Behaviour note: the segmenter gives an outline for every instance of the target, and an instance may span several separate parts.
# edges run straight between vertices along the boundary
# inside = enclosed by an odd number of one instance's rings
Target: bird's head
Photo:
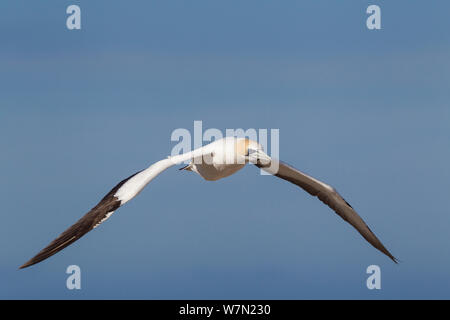
[[[240,153],[244,155],[243,156],[246,162],[249,162],[253,164],[261,164],[266,165],[270,164],[271,158],[265,153],[263,148],[262,145],[255,141],[249,139],[245,139],[242,144],[244,145]]]

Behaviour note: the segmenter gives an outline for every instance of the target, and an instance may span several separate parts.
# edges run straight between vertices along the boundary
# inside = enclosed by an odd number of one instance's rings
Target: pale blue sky
[[[128,2],[48,1],[44,3],[4,0],[0,5],[0,196],[2,203],[0,231],[0,298],[114,298],[163,299],[266,298],[270,299],[329,298],[450,298],[449,212],[448,199],[450,188],[450,66],[449,3],[445,1],[282,1],[201,1],[140,1]],[[401,263],[396,265],[365,242],[360,235],[323,204],[289,183],[267,176],[259,176],[256,168],[249,167],[220,182],[207,182],[191,173],[168,170],[100,227],[49,260],[25,270],[16,269],[91,208],[120,180],[168,155],[175,144],[169,138],[175,128],[192,129],[194,120],[202,120],[204,128],[280,128],[280,158],[333,186],[348,200]],[[77,263],[82,269],[82,290],[76,292],[65,289],[66,266]],[[382,8],[382,31],[369,31],[365,26],[367,5],[376,3]],[[68,31],[65,26],[67,5],[79,4],[82,11],[82,31]],[[365,285],[367,265],[378,264],[382,271],[382,290],[370,292]]]

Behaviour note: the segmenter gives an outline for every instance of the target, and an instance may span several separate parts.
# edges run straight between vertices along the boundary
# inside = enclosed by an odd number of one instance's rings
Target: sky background
[[[332,299],[387,299],[450,298],[449,204],[450,180],[450,26],[448,1],[155,1],[112,2],[55,0],[42,2],[6,1],[0,2],[0,217],[0,299]],[[140,195],[120,209],[105,223],[47,261],[21,271],[17,268],[88,211],[120,180],[169,155],[176,143],[169,138],[176,128],[193,129],[194,120],[202,120],[204,129],[275,128],[280,130],[280,159],[334,186],[350,202],[390,251],[402,262],[397,265],[369,245],[355,230],[321,202],[286,181],[258,174],[257,168],[250,166],[219,182],[208,182],[193,174],[172,169],[161,174]],[[366,9],[372,3],[382,7],[382,30],[371,31],[366,28]],[[82,290],[66,289],[66,268],[73,263],[82,268]],[[77,3],[81,8],[82,30],[66,29],[66,7]],[[366,289],[366,268],[373,264],[381,266],[381,290]]]

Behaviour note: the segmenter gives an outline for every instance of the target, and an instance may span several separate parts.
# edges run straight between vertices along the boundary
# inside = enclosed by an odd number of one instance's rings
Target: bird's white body
[[[244,167],[248,161],[244,158],[245,154],[244,150],[246,143],[248,146],[248,140],[231,137],[231,138],[228,137],[214,142],[204,147],[202,156],[199,156],[192,159],[190,163],[185,169],[196,173],[206,180],[211,181],[215,181],[233,174]]]
[[[186,169],[194,172],[198,174],[206,180],[211,181],[215,181],[231,175],[243,168],[246,164],[208,164],[204,163],[200,164],[195,164],[193,161]]]
[[[248,148],[253,148],[256,150],[262,150],[262,146],[255,142],[245,138],[227,137],[222,139],[215,141],[207,145],[184,154],[173,156],[155,163],[146,169],[137,174],[130,179],[116,192],[115,196],[124,204],[133,198],[152,180],[163,171],[172,166],[190,160],[189,164],[185,169],[196,173],[206,180],[215,181],[233,174],[244,167],[248,162],[248,158],[245,158]]]

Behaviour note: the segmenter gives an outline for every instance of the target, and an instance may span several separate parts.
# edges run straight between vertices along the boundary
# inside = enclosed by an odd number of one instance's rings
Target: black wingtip
[[[39,253],[39,254],[35,256],[22,265],[18,268],[19,270],[27,268],[40,262],[46,259],[46,257],[42,257],[40,254],[42,253]]]
[[[395,264],[399,264],[399,260],[395,257],[383,246],[383,250],[379,250],[391,259]]]
[[[34,264],[36,264],[31,260],[25,263],[19,267],[19,270],[22,269],[26,268]]]

